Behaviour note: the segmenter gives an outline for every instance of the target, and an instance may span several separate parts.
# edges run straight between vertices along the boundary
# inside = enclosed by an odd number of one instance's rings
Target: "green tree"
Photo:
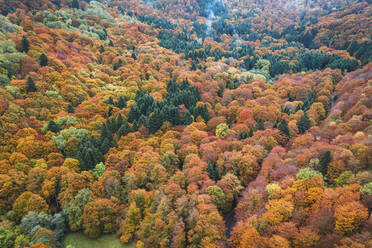
[[[118,108],[122,109],[126,107],[127,105],[125,98],[122,96],[120,96],[116,105]]]
[[[225,195],[222,189],[219,187],[215,185],[213,186],[209,186],[206,191],[207,193],[211,198],[213,202],[221,212],[222,210],[226,200]]]
[[[41,66],[43,67],[48,65],[48,60],[47,56],[43,53],[44,54],[41,54],[39,59],[40,61],[39,60],[40,66]]]
[[[321,155],[319,164],[320,166],[319,171],[325,176],[328,170],[328,166],[332,161],[332,155],[330,151],[331,150],[327,150],[326,152]]]
[[[209,176],[212,180],[217,181],[220,179],[220,176],[215,164],[210,162],[208,164],[207,171],[209,175]]]
[[[77,0],[73,0],[72,3],[72,8],[79,9],[80,8],[79,1]]]
[[[1,226],[0,227],[0,247],[3,248],[12,248],[16,237],[15,234]]]
[[[55,133],[59,132],[60,130],[59,126],[52,120],[50,120],[48,124],[47,129],[48,130]]]
[[[28,77],[26,84],[26,92],[28,93],[32,92],[36,92],[37,90],[37,89],[33,80],[31,77]]]
[[[74,113],[74,111],[75,111],[73,106],[70,104],[68,104],[67,108],[67,112],[70,113]]]
[[[102,176],[106,169],[106,165],[105,164],[101,162],[102,163],[97,164],[94,169],[93,172],[93,176],[97,179],[101,176]]]
[[[23,36],[21,44],[21,52],[28,53],[30,46],[30,44],[26,37],[27,36]]]
[[[321,176],[319,177],[323,178],[323,175],[318,171],[307,168],[303,168],[305,169],[301,169],[296,175],[296,179],[299,180],[305,180],[310,179],[316,176]]]
[[[148,125],[149,132],[153,134],[159,130],[163,123],[162,117],[159,113],[155,112],[151,114],[149,118]]]
[[[192,123],[193,122],[193,118],[191,114],[187,109],[183,117],[183,123],[184,125],[188,125]]]
[[[360,189],[360,193],[362,194],[371,195],[372,197],[372,182],[366,184],[363,186],[364,187]]]
[[[311,126],[311,123],[306,113],[302,116],[301,116],[300,120],[297,122],[297,126],[300,134],[304,134]]]
[[[262,119],[258,119],[260,120],[257,120],[256,129],[257,130],[265,130],[264,123]]]
[[[78,230],[82,229],[82,219],[84,207],[87,203],[93,201],[93,196],[92,192],[88,189],[81,189],[72,201],[68,204],[67,209],[68,222],[71,230],[74,231],[78,231]]]
[[[216,136],[221,139],[224,139],[226,137],[228,130],[229,132],[229,128],[226,123],[223,123],[219,124],[216,128]]]
[[[289,136],[289,130],[287,121],[284,119],[282,119],[278,126],[278,129],[284,134],[288,136]]]

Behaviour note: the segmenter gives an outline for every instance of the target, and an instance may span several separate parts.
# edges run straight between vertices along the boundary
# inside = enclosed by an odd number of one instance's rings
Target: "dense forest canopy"
[[[121,244],[139,248],[197,248],[307,248],[372,248],[372,2],[368,0],[42,0],[0,0],[0,248],[61,248],[67,234],[78,233],[92,239],[108,234],[116,235]]]

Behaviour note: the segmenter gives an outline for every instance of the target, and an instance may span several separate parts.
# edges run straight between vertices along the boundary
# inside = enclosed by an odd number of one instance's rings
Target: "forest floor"
[[[118,237],[114,234],[108,235],[104,235],[96,239],[90,239],[83,234],[81,233],[71,233],[66,235],[62,242],[63,246],[64,247],[68,247],[66,246],[71,245],[77,248],[100,248],[104,247],[109,248],[134,248],[136,244],[132,243],[126,244],[121,243]]]

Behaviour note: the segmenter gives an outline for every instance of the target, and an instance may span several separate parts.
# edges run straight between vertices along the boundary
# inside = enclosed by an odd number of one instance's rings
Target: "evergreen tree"
[[[248,137],[253,137],[254,133],[253,128],[250,128],[249,132],[248,133]]]
[[[123,64],[122,60],[120,59],[114,64],[113,69],[115,70],[119,69]]]
[[[278,126],[278,129],[284,134],[288,136],[289,136],[289,129],[288,124],[286,120],[287,119],[282,119]]]
[[[130,126],[129,126],[127,121],[124,120],[123,124],[122,124],[117,133],[119,137],[119,138],[123,136],[126,136],[129,132],[130,134],[131,130]]]
[[[209,175],[209,176],[212,180],[217,181],[220,179],[219,173],[217,169],[215,164],[210,162],[208,164],[207,171]]]
[[[81,8],[80,7],[79,2],[78,0],[73,0],[72,4],[72,8],[77,9]]]
[[[311,123],[306,113],[300,118],[300,119],[298,123],[297,124],[298,129],[300,134],[304,134],[311,126]]]
[[[115,105],[115,104],[111,95],[109,98],[104,100],[105,103],[111,105]]]
[[[37,89],[33,80],[31,77],[28,77],[26,84],[26,93],[35,92],[37,91]]]
[[[101,45],[99,51],[101,53],[105,52],[105,49],[103,45]]]
[[[122,109],[126,107],[127,106],[126,99],[125,101],[124,97],[120,96],[116,105],[118,108]]]
[[[68,104],[67,108],[67,112],[70,113],[74,113],[74,111],[75,111],[73,106],[71,105],[73,104]]]
[[[327,173],[329,164],[331,163],[333,158],[332,159],[332,155],[330,151],[331,150],[327,150],[326,152],[321,155],[319,164],[320,166],[319,171],[325,176]]]
[[[257,120],[256,130],[265,130],[264,123],[262,119],[258,119],[260,120]]]
[[[115,126],[115,130],[117,130],[114,132],[118,131],[121,126],[123,125],[124,121],[124,120],[121,114],[119,112],[119,114],[116,120]]]
[[[136,54],[133,52],[131,56],[135,61],[137,58]]]
[[[167,90],[168,94],[176,93],[178,90],[178,85],[176,81],[174,80],[170,80],[167,86]]]
[[[137,106],[133,106],[135,107],[131,107],[130,111],[128,115],[128,120],[129,122],[133,122],[139,119],[139,118],[141,114]]]
[[[21,46],[21,52],[28,53],[30,45],[28,40],[27,40],[26,36],[23,36]]]
[[[163,122],[162,118],[160,114],[156,112],[155,112],[151,114],[149,118],[148,125],[149,132],[153,134],[159,130],[163,123]]]
[[[47,56],[43,53],[44,54],[41,54],[40,59],[39,63],[40,61],[40,66],[42,66],[43,67],[48,65],[48,60]]]
[[[183,123],[184,125],[188,125],[192,123],[193,122],[193,118],[191,114],[187,109],[183,117]]]
[[[55,133],[59,132],[60,130],[59,126],[52,120],[50,120],[48,124],[47,129],[48,130]]]
[[[181,91],[182,90],[185,90],[189,88],[190,85],[187,78],[183,80],[180,86]]]

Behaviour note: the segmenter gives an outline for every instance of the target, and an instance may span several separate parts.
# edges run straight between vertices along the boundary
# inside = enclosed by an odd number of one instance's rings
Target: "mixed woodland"
[[[372,2],[368,0],[227,0],[0,0],[0,248],[60,248],[67,233],[80,232],[92,239],[108,234],[116,234],[123,244],[132,243],[138,248],[313,248],[372,248]]]

